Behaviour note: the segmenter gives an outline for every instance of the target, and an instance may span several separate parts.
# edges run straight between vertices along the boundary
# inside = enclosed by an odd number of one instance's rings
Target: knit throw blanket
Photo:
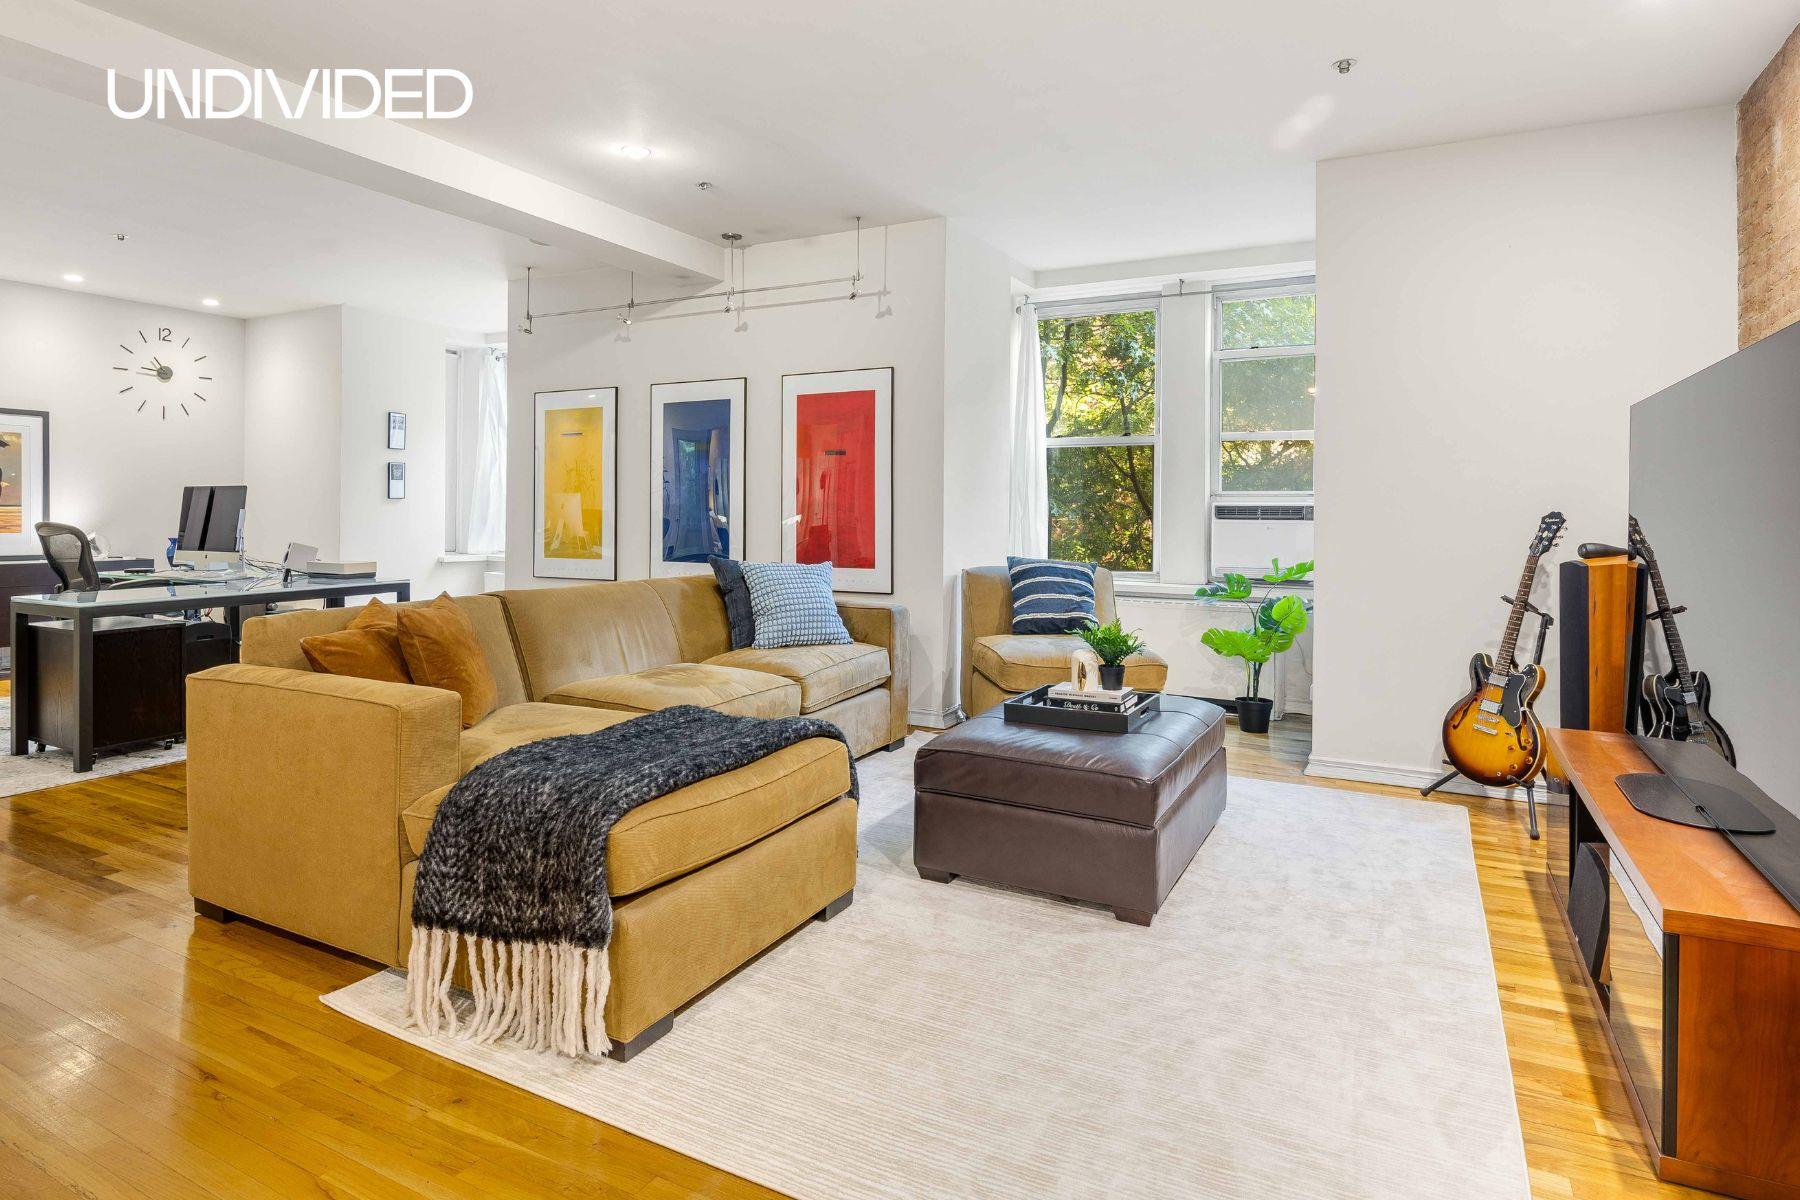
[[[422,1030],[489,1042],[502,1039],[571,1056],[603,1055],[611,1048],[604,1027],[612,917],[606,868],[609,832],[630,809],[694,783],[749,765],[783,748],[817,736],[848,742],[837,725],[809,717],[763,719],[728,715],[695,706],[678,706],[642,716],[593,733],[555,737],[507,750],[475,768],[454,786],[436,813],[419,863],[413,903],[408,1002],[410,1019]],[[452,1004],[451,986],[459,961],[466,961],[475,1008],[465,1024]],[[850,795],[858,794],[853,758]]]

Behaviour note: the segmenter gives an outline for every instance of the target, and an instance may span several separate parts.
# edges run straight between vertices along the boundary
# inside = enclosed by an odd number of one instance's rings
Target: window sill
[[[505,560],[504,553],[481,554],[458,552],[445,552],[438,557],[437,562],[441,565],[476,563],[503,565]]]
[[[1115,596],[1120,599],[1184,600],[1199,604],[1242,604],[1243,602],[1214,597],[1203,597],[1195,594],[1201,584],[1177,584],[1144,580],[1144,581],[1115,581]],[[1278,594],[1291,594],[1308,595],[1313,590],[1309,587],[1290,585],[1271,589]],[[1269,586],[1255,580],[1259,596],[1265,593]]]

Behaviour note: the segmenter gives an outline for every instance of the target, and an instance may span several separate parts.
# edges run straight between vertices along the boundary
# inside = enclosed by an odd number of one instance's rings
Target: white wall
[[[341,541],[345,558],[375,559],[385,572],[413,580],[414,594],[425,599],[443,591],[467,595],[482,590],[482,562],[440,563],[445,546],[447,404],[446,389],[446,347],[452,342],[473,343],[479,335],[348,306],[343,309],[343,377],[341,423]],[[392,501],[386,496],[386,464],[394,460],[407,464],[406,498]],[[406,449],[387,450],[387,412],[407,413]]]
[[[452,342],[476,342],[478,335],[350,307],[330,307],[248,321],[250,366],[245,458],[250,495],[247,546],[256,557],[278,560],[291,540],[317,545],[323,558],[375,559],[383,575],[411,579],[415,595],[425,599],[441,590],[465,595],[482,589],[482,563],[439,563],[445,544],[446,347]],[[407,496],[399,500],[386,499],[385,465],[389,460],[408,463]],[[408,414],[407,447],[397,452],[386,449],[386,413],[391,410]]]
[[[541,320],[532,336],[514,334],[509,342],[508,586],[555,586],[566,581],[532,579],[533,395],[536,391],[617,386],[620,394],[618,512],[619,578],[645,578],[651,553],[648,396],[651,383],[743,376],[748,380],[747,556],[770,560],[780,556],[781,377],[784,373],[886,366],[895,368],[895,600],[908,608],[913,622],[913,716],[922,722],[938,720],[955,703],[953,581],[961,559],[946,555],[946,531],[954,529],[955,555],[978,554],[989,562],[1005,551],[1004,443],[977,444],[1004,427],[1011,280],[1002,258],[938,220],[892,226],[886,261],[888,297],[748,311],[748,331],[733,333],[734,319],[725,315],[657,321],[642,311],[625,342],[615,317],[593,316]],[[758,245],[747,252],[748,286],[849,274],[855,250],[851,234]],[[610,271],[535,281],[534,311],[624,300],[625,281]],[[863,233],[864,293],[882,286],[882,231]],[[511,325],[523,319],[523,281],[512,286]],[[667,285],[639,279],[639,296],[670,295]],[[753,304],[790,299],[779,293],[752,298]],[[962,330],[979,346],[965,349]],[[946,482],[947,462],[958,477]],[[956,298],[946,303],[948,279]]]
[[[1003,563],[1007,553],[1012,424],[1012,375],[1015,365],[1013,297],[1024,292],[1024,284],[1014,279],[1017,270],[1002,254],[966,233],[958,221],[946,222],[944,313],[943,559],[945,570],[942,620],[948,640],[946,660],[950,667],[935,699],[915,691],[915,704],[933,725],[944,722],[960,701],[960,612],[959,573],[963,567]]]
[[[1513,589],[1538,518],[1560,508],[1570,521],[1565,544],[1541,572],[1534,600],[1554,612],[1555,561],[1583,540],[1624,540],[1629,405],[1735,350],[1735,142],[1733,109],[1722,107],[1326,162],[1318,168],[1318,604],[1327,617],[1317,629],[1313,773],[1407,783],[1436,776],[1442,714],[1467,687],[1467,658],[1496,647],[1506,611],[1497,597]],[[1537,711],[1555,721],[1555,638],[1548,661],[1552,682]]]
[[[343,326],[339,307],[329,307],[247,320],[244,452],[244,478],[249,487],[246,509],[246,549],[252,556],[278,562],[290,541],[316,545],[323,559],[340,558],[340,499],[338,458],[341,436]]]
[[[50,415],[50,518],[102,534],[116,553],[160,557],[178,526],[181,488],[185,485],[238,483],[244,479],[244,324],[236,319],[151,306],[61,289],[0,280],[0,406],[46,410]],[[145,361],[139,330],[153,337],[162,325],[173,330],[174,345],[191,337],[187,352],[162,357],[177,369],[177,377],[166,384],[113,367]],[[141,352],[129,358],[120,344],[135,345]],[[181,362],[205,353],[204,365]],[[213,375],[211,383],[197,383],[193,375]],[[204,404],[191,397],[196,388],[208,397]],[[182,415],[176,400],[187,402],[190,415]],[[142,412],[134,411],[142,399],[151,400]],[[161,413],[165,401],[171,402],[167,419]]]

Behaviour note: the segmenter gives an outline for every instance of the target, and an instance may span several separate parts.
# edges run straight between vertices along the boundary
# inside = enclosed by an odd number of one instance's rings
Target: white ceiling
[[[1317,159],[1735,101],[1800,17],[1800,0],[1308,0],[1229,6],[1185,0],[1099,6],[1074,0],[943,0],[597,3],[592,0],[440,0],[374,4],[352,0],[87,0],[95,7],[222,55],[293,76],[315,66],[456,66],[473,77],[478,95],[467,117],[410,126],[700,238],[736,230],[752,242],[845,229],[853,213],[873,224],[938,215],[956,217],[1027,268],[1047,270],[1309,240],[1313,235],[1313,164]],[[590,254],[558,248],[173,128],[115,119],[93,98],[0,80],[0,276],[60,286],[64,271],[81,271],[93,292],[180,306],[216,294],[225,313],[248,316],[331,303],[352,303],[480,331],[504,326],[505,281],[529,264],[555,271],[595,265]],[[632,163],[611,152],[627,140],[655,148],[652,159]],[[1344,55],[1361,60],[1348,77],[1330,69]]]
[[[935,215],[958,217],[1027,267],[1045,269],[1308,239],[1313,233],[1313,163],[1316,159],[1735,101],[1800,17],[1800,0],[1298,0],[1230,5],[1182,0],[1095,5],[1085,0],[899,0],[846,6],[841,0],[781,0],[777,3],[434,0],[431,4],[325,0],[97,0],[97,6],[239,60],[288,72],[316,66],[451,66],[468,72],[478,87],[473,111],[455,122],[420,123],[426,131],[701,237],[733,229],[756,241],[842,229],[857,212],[873,223]],[[656,148],[652,160],[630,163],[609,151],[627,140]],[[1343,55],[1361,62],[1342,78],[1329,65]]]
[[[61,287],[66,271],[85,276],[81,291],[198,310],[203,296],[220,299],[219,313],[248,317],[344,302],[478,333],[500,331],[506,324],[506,281],[530,263],[547,266],[582,265],[524,239],[155,123],[120,121],[102,106],[0,77],[0,255],[0,277]]]

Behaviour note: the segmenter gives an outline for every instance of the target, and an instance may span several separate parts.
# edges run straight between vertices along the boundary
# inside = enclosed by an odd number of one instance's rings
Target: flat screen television
[[[1800,814],[1800,538],[1800,324],[1783,330],[1632,406],[1628,505],[1654,551],[1673,605],[1687,608],[1675,618],[1690,666],[1711,680],[1712,711],[1734,742],[1738,769],[1790,812]],[[1653,621],[1646,642],[1646,669],[1668,670],[1665,640]]]

